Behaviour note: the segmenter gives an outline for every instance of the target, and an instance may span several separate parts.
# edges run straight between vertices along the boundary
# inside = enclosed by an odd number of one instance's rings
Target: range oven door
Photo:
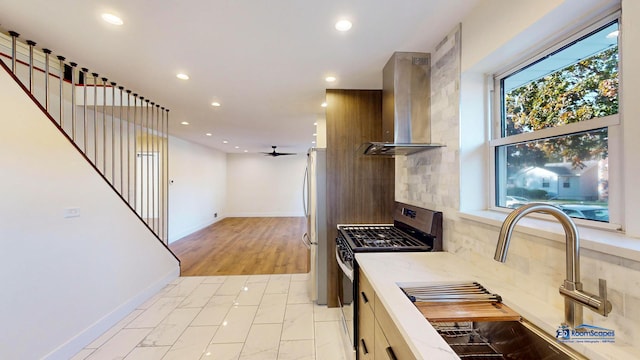
[[[336,249],[336,259],[341,270],[339,277],[341,293],[338,296],[339,305],[341,310],[341,316],[343,331],[343,336],[342,336],[345,347],[345,352],[347,355],[347,359],[355,359],[354,332],[354,319],[355,315],[354,300],[354,273],[352,263],[341,258],[340,250]]]

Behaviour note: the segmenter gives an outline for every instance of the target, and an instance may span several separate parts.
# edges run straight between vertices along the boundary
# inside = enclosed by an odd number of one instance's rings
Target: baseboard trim
[[[204,223],[194,226],[178,232],[174,234],[169,234],[169,244],[170,244],[183,238],[184,237],[211,225],[225,218],[223,217],[219,217],[210,220]]]
[[[180,273],[180,269],[176,267],[160,279],[126,302],[122,304],[77,335],[48,354],[43,357],[43,359],[52,360],[70,359],[81,350],[92,342],[142,304],[154,295],[172,281],[179,277]]]
[[[275,212],[261,213],[239,212],[241,213],[226,214],[226,217],[305,217],[304,213],[298,212]]]

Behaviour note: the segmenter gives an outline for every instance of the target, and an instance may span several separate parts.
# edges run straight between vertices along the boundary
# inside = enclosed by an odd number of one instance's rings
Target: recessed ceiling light
[[[247,151],[249,150],[244,150],[245,153],[249,152]]]
[[[335,82],[337,80],[335,76],[329,76],[325,78],[325,81],[328,82]]]
[[[346,20],[340,20],[335,24],[335,28],[339,31],[343,31],[342,32],[350,30],[352,26],[352,24],[350,21]]]
[[[204,135],[208,136],[212,136],[212,133],[207,133]]]
[[[321,106],[326,108],[327,107],[327,103],[325,102],[324,101],[321,105]]]
[[[103,13],[101,16],[104,21],[110,24],[119,26],[122,25],[123,25],[123,20],[119,17],[113,14],[109,13]]]
[[[184,80],[188,80],[189,78],[190,77],[186,74],[182,73],[179,73],[175,76],[179,79]]]
[[[239,149],[240,147],[239,146],[235,146],[235,149]]]
[[[215,107],[219,107],[222,105],[218,102],[212,102],[211,105]]]
[[[184,125],[189,125],[189,122],[185,121],[182,121],[181,124]]]
[[[224,144],[228,144],[228,141],[227,140],[223,140],[223,142]]]
[[[316,126],[319,124],[316,122],[314,122],[313,125]]]
[[[610,38],[609,39],[613,38],[617,38],[619,34],[619,30],[614,30],[616,31],[613,31],[606,36],[606,38]]]
[[[312,136],[317,136],[317,133],[313,133]]]
[[[317,142],[315,141],[310,142],[313,144],[314,144]]]

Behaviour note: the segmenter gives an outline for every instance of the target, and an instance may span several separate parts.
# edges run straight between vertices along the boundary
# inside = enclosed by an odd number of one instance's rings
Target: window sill
[[[580,246],[583,249],[587,249],[609,255],[640,262],[640,239],[629,237],[619,231],[595,229],[576,224],[579,232]],[[547,239],[564,243],[565,241],[565,234],[559,222],[531,217],[521,218],[514,231],[526,234],[541,237]],[[478,211],[472,211],[458,212],[458,216],[463,219],[493,226],[500,228],[508,213],[489,210],[480,210]]]

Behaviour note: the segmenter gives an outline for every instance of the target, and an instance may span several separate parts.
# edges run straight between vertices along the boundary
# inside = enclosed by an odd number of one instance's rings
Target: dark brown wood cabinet
[[[363,144],[372,141],[382,141],[382,90],[326,90],[327,162],[327,218],[328,254],[335,254],[336,225],[344,223],[393,223],[395,168],[394,158],[363,155]],[[328,259],[328,305],[334,307],[338,305],[337,299],[339,292],[338,280],[339,270],[334,256],[330,255]]]

